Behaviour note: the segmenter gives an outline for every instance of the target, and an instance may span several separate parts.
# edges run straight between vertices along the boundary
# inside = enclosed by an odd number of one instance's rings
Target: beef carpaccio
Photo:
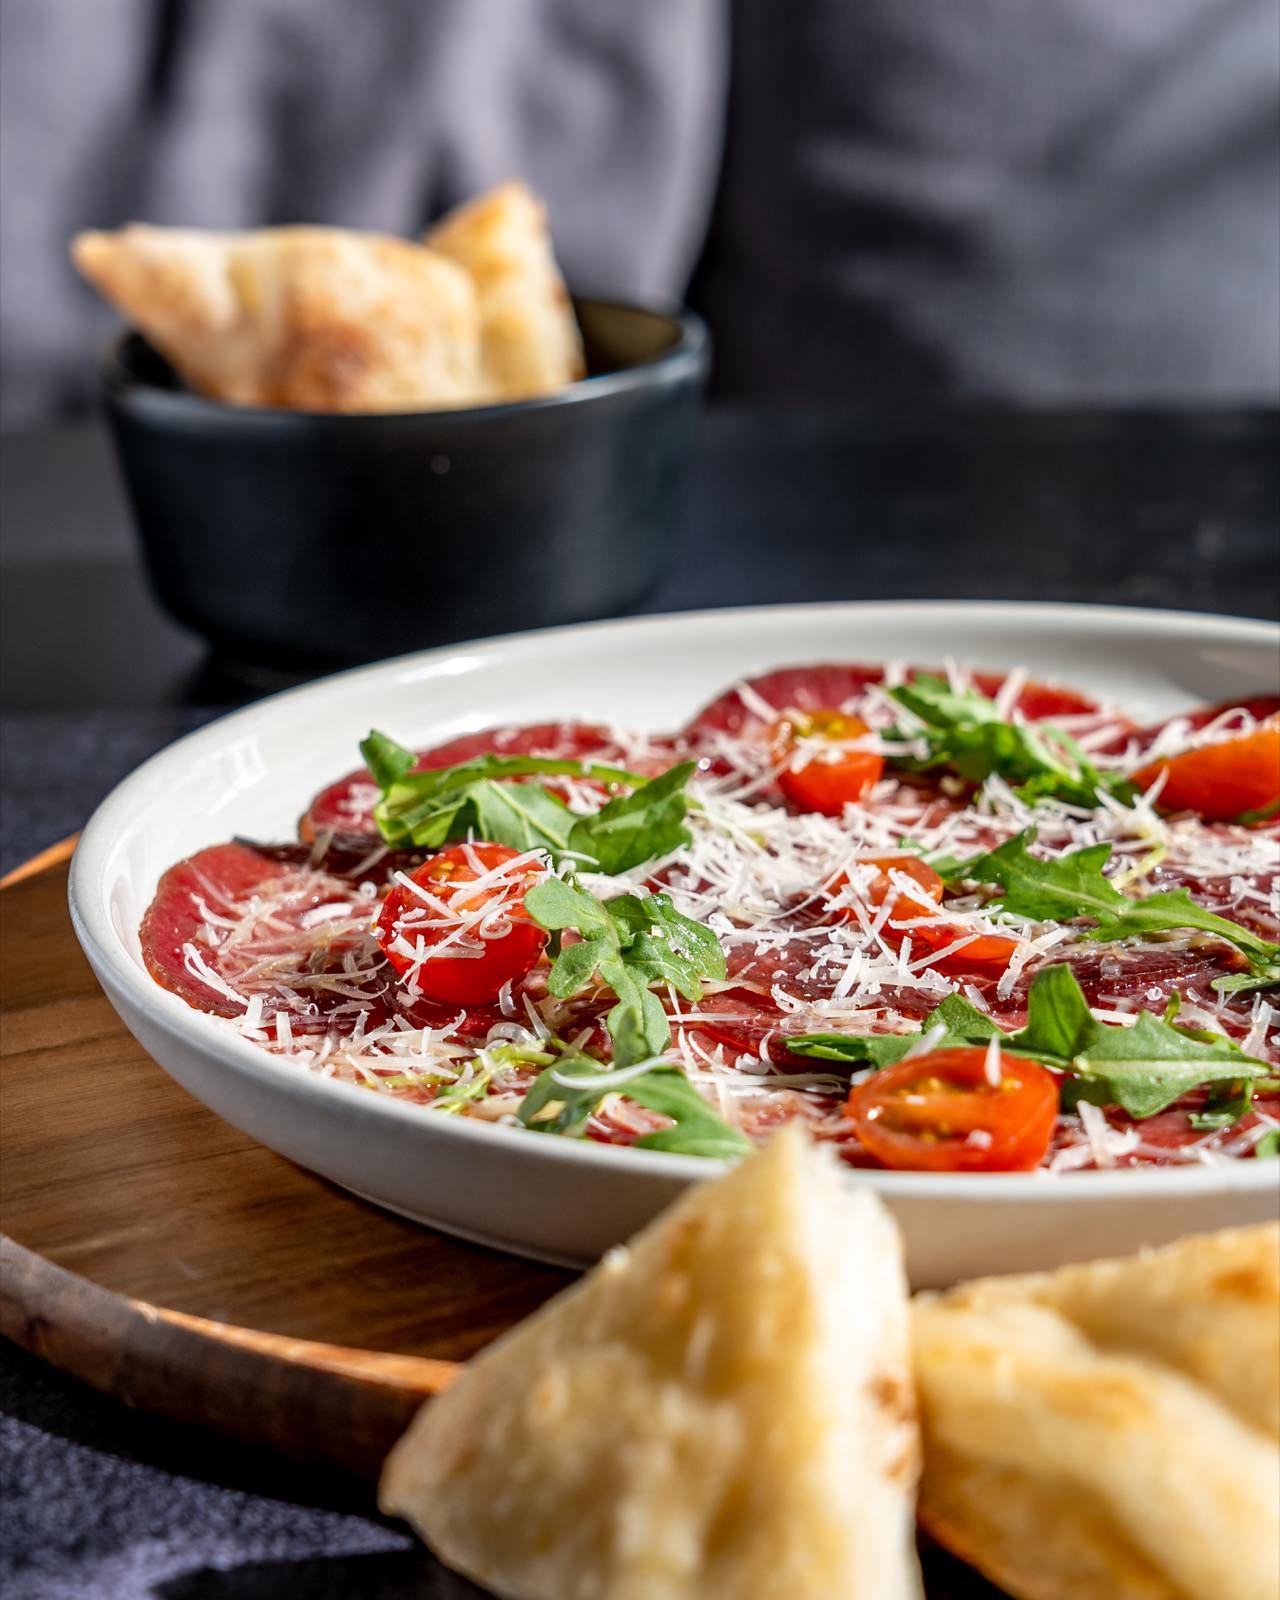
[[[202,851],[166,872],[141,928],[143,955],[154,980],[264,1049],[309,1070],[422,1104],[423,1112],[510,1124],[514,1136],[553,1135],[728,1157],[796,1117],[855,1165],[933,1171],[1073,1170],[1266,1158],[1280,1148],[1280,823],[1280,697],[1200,708],[1152,728],[1066,687],[958,668],[826,663],[778,670],[731,686],[676,734],[653,735],[573,722],[487,730],[414,752],[377,733],[361,746],[369,765],[335,781],[306,807],[296,843],[229,842]]]

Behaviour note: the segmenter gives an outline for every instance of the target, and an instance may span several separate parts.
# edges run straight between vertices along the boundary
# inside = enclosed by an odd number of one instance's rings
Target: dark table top
[[[698,437],[679,564],[643,607],[646,611],[812,599],[899,598],[1045,599],[1145,605],[1280,617],[1280,429],[1276,413],[1064,414],[958,413],[886,422],[856,416],[719,412],[707,416]],[[8,1597],[198,1597],[475,1595],[423,1557],[400,1528],[380,1521],[361,1492],[126,1413],[7,1348],[0,1350],[0,1547]],[[163,616],[147,590],[106,441],[84,426],[8,438],[0,450],[0,803],[0,865],[4,870],[79,826],[114,781],[171,738],[270,688],[211,661],[201,644]],[[954,1574],[939,1566],[939,1591],[949,1593]]]
[[[973,411],[888,423],[831,414],[712,411],[698,435],[678,563],[638,609],[646,612],[819,599],[950,598],[1091,601],[1271,616],[1280,611],[1277,521],[1280,517],[1280,414],[1267,412],[1026,414]],[[237,704],[281,680],[238,678],[210,661],[200,641],[163,616],[148,592],[107,440],[98,430],[83,426],[0,440],[0,571],[3,575],[0,699],[6,712],[171,711]]]

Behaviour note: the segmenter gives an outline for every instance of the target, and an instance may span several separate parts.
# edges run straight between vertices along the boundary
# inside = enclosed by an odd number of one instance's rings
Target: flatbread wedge
[[[71,248],[76,266],[168,359],[189,386],[221,402],[343,413],[470,405],[480,398],[480,333],[475,291],[468,275],[455,263],[415,243],[389,237],[313,226],[223,233],[132,225],[114,233],[81,233]]]
[[[1049,1274],[982,1280],[914,1303],[914,1340],[925,1449],[919,1518],[928,1532],[1020,1600],[1274,1600],[1280,1592],[1280,1226],[1266,1225],[1189,1238],[1147,1255],[1065,1268]]]
[[[511,181],[450,212],[427,234],[427,245],[463,266],[474,282],[480,309],[483,381],[488,398],[507,401],[543,394],[566,385],[585,374],[582,345],[570,300],[555,259],[544,204],[523,184]]]
[[[474,1360],[444,1395],[426,1405],[386,1463],[379,1496],[384,1510],[410,1519],[445,1562],[511,1600],[896,1600],[920,1594],[913,1535],[917,1445],[908,1358],[905,1286],[896,1229],[873,1194],[851,1190],[829,1158],[791,1128],[730,1173],[689,1190],[635,1239]]]

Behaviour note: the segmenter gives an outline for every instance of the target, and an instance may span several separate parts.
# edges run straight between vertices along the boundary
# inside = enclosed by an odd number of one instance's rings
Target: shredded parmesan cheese
[[[1271,939],[1280,929],[1277,829],[1215,825],[1155,811],[1162,777],[1130,807],[1104,794],[1095,810],[1047,799],[1031,807],[997,776],[977,789],[887,775],[838,818],[786,809],[776,789],[780,761],[763,732],[781,713],[746,682],[735,691],[751,722],[739,736],[717,731],[701,737],[704,768],[693,780],[689,847],[619,878],[583,872],[581,880],[600,896],[661,886],[682,913],[711,928],[724,949],[729,977],[689,1005],[666,993],[673,1034],[670,1055],[730,1123],[755,1134],[792,1115],[848,1151],[853,1136],[840,1108],[851,1074],[787,1056],[786,1037],[797,1032],[914,1035],[922,1017],[953,993],[1010,1027],[1020,1022],[1028,984],[1048,963],[1066,961],[1088,977],[1095,1016],[1123,1026],[1144,1009],[1161,1011],[1210,939],[1181,931],[1100,946],[1081,928],[993,914],[984,895],[952,896],[935,912],[908,871],[875,859],[987,852],[1035,824],[1038,851],[1056,857],[1097,843],[1110,845],[1113,880],[1132,894],[1186,885],[1199,902]],[[478,1035],[465,1014],[426,1026],[414,1007],[416,979],[428,959],[477,957],[508,930],[526,866],[546,859],[530,850],[487,872],[473,854],[476,877],[449,894],[425,888],[398,868],[389,877],[405,894],[393,938],[409,973],[397,983],[372,933],[386,848],[377,842],[348,878],[324,870],[328,840],[318,837],[307,864],[273,877],[239,899],[204,880],[192,896],[200,928],[181,948],[186,976],[239,1014],[224,1023],[264,1048],[320,1073],[466,1115],[509,1122],[535,1075],[566,1043],[596,1051],[611,996],[592,990],[563,1001],[546,992],[544,968],[498,994],[492,1024]],[[1247,1154],[1277,1119],[1262,1107],[1241,1127],[1168,1143],[1141,1124],[1114,1126],[1103,1108],[1085,1103],[1061,1117],[1046,1170],[1058,1173],[1143,1160],[1210,1161]],[[1259,994],[1243,1002],[1221,997],[1204,981],[1182,995],[1182,1024],[1229,1032],[1251,1056],[1280,1060],[1277,1007]],[[920,726],[884,692],[908,670],[891,662],[884,677],[838,707],[871,730],[842,746],[884,751],[886,731]],[[1133,767],[1136,750],[1113,747],[1127,724],[1108,710],[1059,720],[1101,769]],[[936,928],[944,923],[952,961],[977,939],[1010,941],[1008,965],[988,984],[940,971]],[[601,1078],[607,1097],[592,1128],[628,1138],[652,1129],[655,1116],[625,1099],[626,1082],[649,1063]],[[1200,731],[1170,722],[1142,756],[1144,762],[1251,727],[1247,712],[1227,712]],[[645,736],[611,728],[609,738],[631,766],[670,760],[670,750]],[[555,782],[572,810],[588,813],[606,802],[600,785],[573,777]],[[1007,676],[995,699],[1000,715],[1016,721],[1025,671]],[[354,820],[367,815],[378,791],[354,784],[338,805]],[[984,1059],[985,1080],[995,1089],[1004,1081],[1000,1040],[992,1038]],[[793,761],[823,760],[831,750],[800,736]],[[934,1049],[944,1029],[914,1040],[907,1059]],[[946,676],[957,691],[969,687],[968,671],[949,661]],[[873,882],[890,885],[874,902]]]

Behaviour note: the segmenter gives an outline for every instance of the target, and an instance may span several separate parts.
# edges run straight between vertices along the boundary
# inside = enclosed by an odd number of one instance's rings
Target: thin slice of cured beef
[[[459,1007],[438,1005],[403,991],[369,931],[373,910],[391,873],[421,864],[425,851],[371,851],[368,836],[347,835],[335,837],[322,854],[301,845],[258,846],[243,840],[207,848],[165,872],[139,930],[144,961],[154,980],[198,1009],[229,1018],[243,1018],[255,997],[261,1002],[261,1023],[269,1027],[279,1011],[287,1011],[296,1036],[321,1031],[341,1037],[378,1028],[397,1015],[413,1029],[447,1030],[459,1043],[480,1045],[504,1018],[498,1006]]]
[[[1198,733],[1219,719],[1234,711],[1243,713],[1255,723],[1280,715],[1280,695],[1264,694],[1198,708],[1119,734],[1113,739],[1098,747],[1099,753],[1111,755],[1127,755],[1136,763],[1166,730],[1176,725],[1189,736]],[[1223,738],[1229,737],[1232,730],[1228,724],[1223,729]]]
[[[154,980],[198,1009],[229,1017],[243,1013],[245,1004],[202,971],[191,952],[216,976],[216,967],[209,966],[210,941],[206,938],[210,910],[217,917],[227,916],[261,892],[269,892],[296,868],[287,862],[270,859],[249,844],[230,843],[207,848],[166,870],[139,929],[144,963]]]
[[[241,840],[207,848],[171,867],[162,877],[139,930],[144,963],[155,980],[196,1008],[226,1017],[243,1017],[256,999],[264,1023],[285,1009],[295,1031],[368,1029],[385,1021],[396,1002],[390,971],[368,928],[381,887],[393,870],[409,868],[421,860],[421,852],[370,851],[368,839],[345,836],[322,854],[298,845],[261,847]]]
[[[761,702],[778,712],[789,709],[808,711],[841,707],[860,698],[870,686],[884,682],[884,668],[881,664],[823,663],[779,669],[730,688],[702,709],[685,728],[684,737],[695,747],[720,735],[749,739],[762,735],[769,725],[759,708]],[[1099,710],[1095,701],[1071,689],[1027,681],[1013,703],[1029,720],[1087,717]],[[1004,675],[980,672],[971,675],[975,689],[991,697],[997,694],[1005,679]],[[939,673],[939,668],[915,667],[909,671]]]
[[[785,1048],[784,1030],[787,1025],[787,1016],[771,997],[744,987],[728,989],[705,995],[696,1003],[684,1006],[672,1016],[672,1027],[677,1034],[690,1037],[709,1052],[723,1046],[733,1059],[740,1056],[765,1058],[799,1072],[813,1071],[813,1062],[789,1055]]]
[[[1185,1096],[1174,1106],[1140,1121],[1134,1119],[1118,1108],[1109,1108],[1108,1124],[1121,1134],[1131,1130],[1137,1147],[1116,1156],[1116,1166],[1128,1167],[1166,1164],[1175,1152],[1187,1152],[1193,1146],[1221,1140],[1192,1121],[1192,1116],[1203,1111],[1210,1097],[1208,1091],[1200,1090]],[[1252,1109],[1230,1128],[1228,1137],[1237,1141],[1264,1122],[1269,1127],[1280,1113],[1280,1095],[1264,1092],[1255,1096]],[[1054,1147],[1060,1149],[1065,1142],[1060,1132]]]

